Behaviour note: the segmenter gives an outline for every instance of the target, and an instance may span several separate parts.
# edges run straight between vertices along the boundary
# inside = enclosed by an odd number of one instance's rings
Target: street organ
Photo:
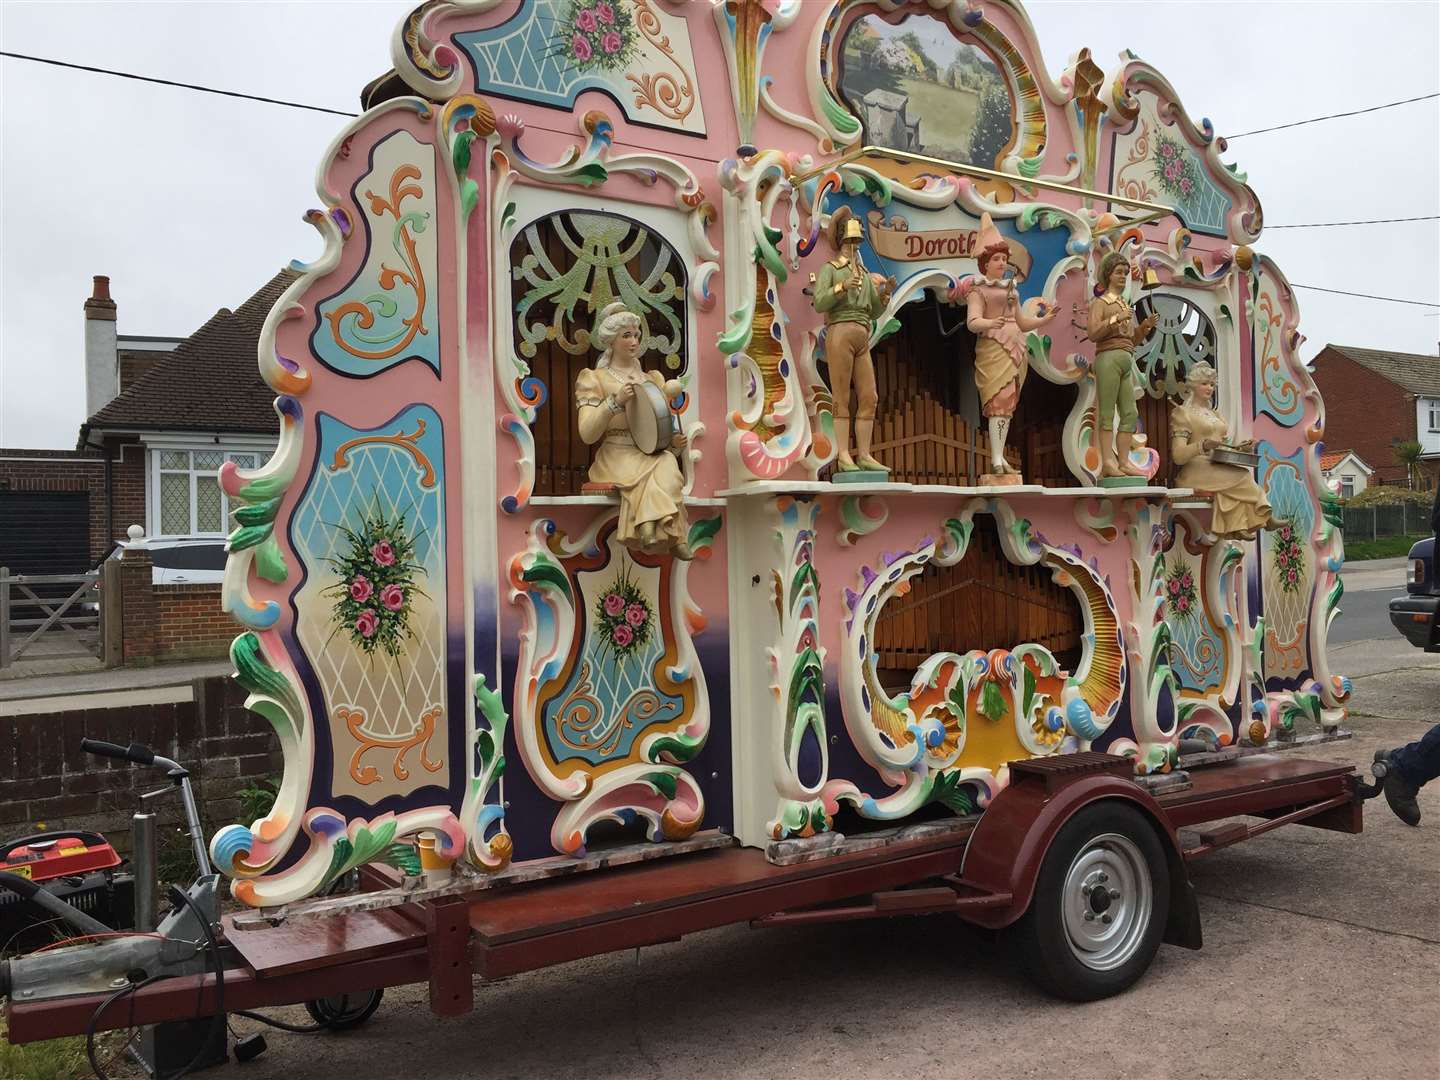
[[[210,851],[242,903],[273,908],[320,894],[354,866],[381,864],[430,888],[564,872],[736,843],[778,858],[819,857],[884,830],[983,815],[1019,761],[1097,749],[1128,758],[1142,777],[1171,771],[1181,745],[1268,744],[1343,718],[1349,686],[1326,659],[1343,551],[1319,463],[1325,410],[1299,355],[1298,304],[1282,270],[1257,250],[1262,207],[1207,120],[1198,120],[1158,70],[1126,52],[1106,70],[1083,48],[1060,73],[1046,71],[1028,14],[1014,0],[436,0],[416,8],[393,35],[393,71],[366,89],[366,112],[338,133],[320,161],[314,224],[324,245],[269,315],[257,362],[276,395],[280,449],[262,469],[221,471],[236,516],[223,603],[243,627],[232,648],[237,677],[284,747],[284,775],[268,815],[218,830]]]

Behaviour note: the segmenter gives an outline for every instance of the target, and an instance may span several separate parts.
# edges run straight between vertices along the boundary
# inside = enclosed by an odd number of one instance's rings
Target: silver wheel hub
[[[1125,835],[1110,833],[1091,838],[1075,856],[1066,875],[1063,892],[1062,913],[1067,942],[1074,957],[1091,970],[1108,971],[1121,966],[1139,951],[1152,917],[1154,897],[1147,862],[1136,844]]]

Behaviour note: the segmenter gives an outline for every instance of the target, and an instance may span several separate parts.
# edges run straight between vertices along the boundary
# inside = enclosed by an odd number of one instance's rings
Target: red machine
[[[0,873],[10,873],[35,883],[43,883],[52,895],[109,927],[124,928],[133,924],[134,881],[118,852],[100,834],[82,831],[56,831],[27,836],[0,845]],[[23,902],[16,893],[0,887],[0,943],[12,951],[25,951],[49,943],[55,935],[33,907]]]
[[[96,833],[76,831],[43,833],[21,838],[0,847],[0,870],[12,872],[37,882],[63,877],[76,877],[117,867],[122,864],[122,859],[104,837]]]

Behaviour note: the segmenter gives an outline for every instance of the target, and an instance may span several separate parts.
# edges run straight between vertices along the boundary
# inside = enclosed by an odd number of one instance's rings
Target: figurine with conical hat
[[[840,254],[825,264],[813,286],[813,307],[826,318],[825,357],[829,372],[833,402],[834,429],[838,450],[835,476],[836,480],[869,479],[876,473],[882,481],[889,470],[870,454],[878,397],[875,370],[869,346],[875,320],[886,308],[894,281],[866,270],[859,249],[864,236],[863,227],[846,206],[832,214],[831,237]],[[852,380],[857,400],[854,416],[855,456],[850,453]]]
[[[982,415],[987,419],[991,472],[981,476],[982,484],[1018,484],[1022,478],[1004,457],[1005,443],[1029,367],[1024,335],[1055,318],[1055,309],[1046,310],[1042,300],[1035,315],[1023,309],[1018,297],[1016,276],[1012,273],[1010,244],[1000,234],[988,213],[983,213],[977,242],[979,275],[960,290],[968,307],[966,325],[976,336],[975,374]]]

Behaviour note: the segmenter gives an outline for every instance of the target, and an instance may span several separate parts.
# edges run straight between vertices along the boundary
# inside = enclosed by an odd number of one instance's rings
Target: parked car
[[[153,566],[152,581],[153,585],[208,584],[221,583],[227,555],[225,538],[212,537],[160,537],[147,540],[145,544],[151,556]],[[106,558],[123,560],[128,544],[117,543]]]
[[[1436,612],[1440,602],[1440,586],[1435,575],[1435,536],[1416,543],[1410,550],[1407,571],[1407,593],[1394,598],[1389,603],[1390,621],[1413,646],[1440,653],[1440,637],[1436,631]]]

